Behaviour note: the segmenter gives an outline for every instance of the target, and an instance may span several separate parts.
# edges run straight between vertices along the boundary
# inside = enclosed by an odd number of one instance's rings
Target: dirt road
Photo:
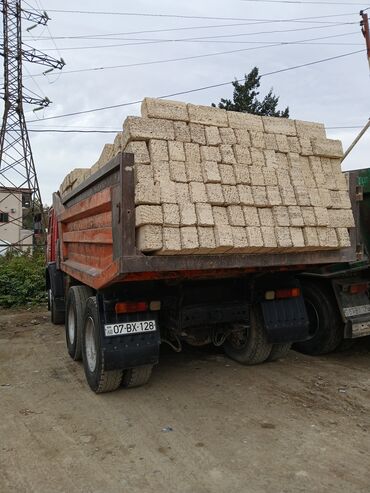
[[[145,387],[96,396],[87,388],[81,364],[72,362],[65,351],[63,328],[50,325],[46,311],[0,312],[0,492],[137,493],[157,492],[186,493],[227,493],[370,492],[370,349],[361,344],[349,352],[312,359],[291,351],[286,360],[254,367],[243,367],[229,360],[215,350],[188,349],[185,353],[177,354],[165,350],[149,384]]]

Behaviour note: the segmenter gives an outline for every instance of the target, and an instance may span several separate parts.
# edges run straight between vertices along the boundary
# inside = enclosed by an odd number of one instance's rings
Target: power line
[[[240,0],[246,2],[273,3],[294,4],[301,4],[329,5],[336,5],[357,6],[361,6],[364,4],[362,3],[338,2],[321,1],[317,1],[289,0]]]
[[[366,50],[358,50],[355,51],[339,55],[297,65],[261,74],[261,77],[264,77],[293,70],[310,66],[345,57],[364,52]],[[140,104],[143,100],[138,100],[130,102],[118,104],[81,111],[48,117],[36,120],[30,120],[29,122],[43,121],[73,116],[111,109],[122,107],[131,106],[136,104]],[[214,84],[184,91],[180,91],[175,93],[159,96],[159,98],[166,98],[198,92],[231,84],[234,81],[229,81],[222,83]],[[245,79],[239,79],[238,82],[243,82]]]

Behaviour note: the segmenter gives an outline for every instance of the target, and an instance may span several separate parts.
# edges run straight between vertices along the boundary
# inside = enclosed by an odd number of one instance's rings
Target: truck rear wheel
[[[267,361],[275,361],[282,358],[286,357],[289,352],[291,348],[291,343],[281,344],[276,343],[272,345],[272,347],[269,357],[268,355]]]
[[[326,354],[335,350],[339,345],[343,338],[343,326],[336,306],[336,302],[333,295],[327,287],[320,283],[306,282],[303,286],[303,294],[305,302],[310,325],[309,330],[311,338],[306,341],[295,343],[293,348],[305,354],[314,355]]]
[[[272,349],[272,344],[267,341],[267,335],[264,327],[260,310],[260,307],[254,306],[251,310],[251,314],[250,327],[236,331],[225,341],[224,346],[225,353],[232,359],[242,364],[251,365],[262,363],[269,357]]]
[[[129,388],[138,387],[143,385],[147,383],[150,378],[152,371],[153,366],[151,365],[142,366],[133,368],[124,371],[123,375],[122,382],[123,387]]]
[[[82,285],[77,285],[70,288],[68,292],[66,307],[66,317],[65,324],[67,349],[69,354],[73,360],[77,361],[82,359],[82,331],[84,320],[84,312],[88,298],[93,295],[93,291],[90,287]]]
[[[101,346],[100,333],[100,322],[96,298],[91,296],[87,301],[82,334],[82,355],[85,373],[87,381],[91,389],[96,393],[102,393],[114,391],[121,385],[123,372],[122,370],[116,370],[108,371],[104,369],[104,354]]]

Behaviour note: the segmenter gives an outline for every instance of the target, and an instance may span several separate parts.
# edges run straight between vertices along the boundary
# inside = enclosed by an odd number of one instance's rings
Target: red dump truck
[[[52,322],[65,323],[67,348],[73,360],[83,360],[88,385],[97,393],[115,390],[120,386],[129,387],[142,385],[148,381],[153,367],[158,363],[160,345],[166,343],[179,352],[183,343],[198,346],[211,344],[222,346],[229,357],[243,364],[254,364],[274,360],[285,355],[293,343],[295,349],[314,355],[333,351],[347,341],[370,333],[370,307],[368,293],[368,264],[363,258],[360,222],[360,207],[362,192],[356,172],[350,174],[350,194],[356,225],[351,231],[351,248],[311,252],[162,256],[146,255],[138,251],[135,242],[135,182],[133,174],[133,155],[121,153],[62,199],[57,192],[53,197],[53,207],[49,219],[46,278]]]

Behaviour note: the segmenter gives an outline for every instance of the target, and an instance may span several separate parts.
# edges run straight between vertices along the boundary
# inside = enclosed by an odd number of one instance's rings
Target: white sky
[[[24,41],[56,57],[62,56],[67,63],[61,74],[24,79],[24,85],[39,94],[47,96],[54,102],[47,110],[34,113],[27,107],[28,129],[120,129],[125,116],[139,114],[140,104],[71,117],[35,122],[30,120],[139,100],[146,96],[156,97],[241,78],[255,66],[263,73],[342,54],[366,48],[359,26],[359,10],[370,5],[351,0],[352,5],[335,5],[297,4],[234,0],[190,0],[186,2],[137,0],[133,2],[113,0],[100,1],[94,0],[27,0],[29,5],[46,9],[52,19],[48,24],[53,37],[112,34],[109,39],[54,39],[60,53],[55,50],[54,42],[47,38],[50,32],[41,27],[24,34]],[[369,116],[369,70],[365,52],[343,58],[262,78],[261,96],[272,87],[280,99],[280,109],[289,105],[292,118],[324,122],[327,127],[364,126]],[[104,143],[113,141],[115,134],[31,133],[30,135],[44,203],[50,203],[52,192],[56,190],[66,173],[74,168],[91,166],[97,159]],[[66,72],[86,68],[146,62],[251,48],[262,42],[274,43],[298,41],[333,35],[341,36],[310,42],[315,44],[283,45],[182,61],[79,73]],[[50,12],[54,9],[81,10],[242,18],[247,20],[228,20],[173,18],[151,16],[95,15]],[[231,85],[178,96],[174,99],[206,105],[233,94]],[[370,131],[344,164],[343,169],[370,167]],[[341,139],[346,149],[361,129],[328,129],[328,136]],[[166,42],[91,49],[72,49],[68,48],[130,43],[134,40],[167,40]],[[127,34],[136,31],[180,28],[189,27],[194,29],[157,33]],[[27,63],[28,74],[41,74],[44,68]],[[297,22],[275,22],[279,20],[336,15]],[[247,26],[250,19],[266,19],[271,21]],[[259,32],[296,29],[296,31],[255,34]],[[174,41],[184,38],[199,38],[188,42]],[[226,36],[217,38],[198,40],[204,36]],[[229,26],[198,28],[202,26],[225,25]],[[24,29],[30,25],[24,21]]]

